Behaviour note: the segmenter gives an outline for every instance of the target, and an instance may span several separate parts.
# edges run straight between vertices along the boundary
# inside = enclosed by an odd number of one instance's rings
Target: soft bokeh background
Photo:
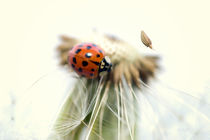
[[[0,106],[2,115],[0,119],[4,120],[15,111],[15,107],[10,104],[17,102],[32,84],[46,73],[49,73],[57,67],[57,57],[55,51],[56,46],[59,44],[59,35],[64,34],[74,36],[80,36],[89,33],[92,29],[96,29],[101,32],[110,33],[120,37],[134,45],[143,46],[140,41],[140,31],[144,30],[152,40],[155,51],[162,55],[163,64],[163,70],[159,78],[166,83],[178,89],[197,94],[207,97],[209,93],[210,73],[209,56],[210,48],[209,36],[210,34],[210,20],[209,15],[210,11],[209,7],[210,3],[208,0],[132,0],[74,0],[21,0],[15,1],[9,0],[0,2],[0,62],[1,66],[0,81]]]

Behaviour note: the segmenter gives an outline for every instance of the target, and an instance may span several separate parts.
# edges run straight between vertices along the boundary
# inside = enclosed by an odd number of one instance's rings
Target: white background
[[[74,36],[78,36],[90,32],[93,28],[103,32],[114,34],[134,45],[144,46],[140,42],[140,31],[144,30],[152,40],[155,51],[162,55],[163,65],[162,75],[160,76],[161,80],[170,85],[179,89],[185,90],[192,93],[199,93],[204,91],[210,82],[210,67],[209,63],[210,59],[210,44],[209,40],[210,32],[210,11],[209,7],[210,3],[208,0],[119,0],[51,0],[20,0],[16,1],[8,0],[0,2],[0,62],[1,66],[0,73],[0,106],[4,107],[10,104],[10,98],[11,94],[17,98],[21,97],[23,92],[33,84],[38,79],[43,75],[55,69],[57,65],[57,58],[55,49],[59,42],[59,36],[63,34]]]

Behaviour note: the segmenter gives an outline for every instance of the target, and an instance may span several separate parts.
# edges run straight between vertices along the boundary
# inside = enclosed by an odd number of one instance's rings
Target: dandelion
[[[78,39],[65,36],[61,36],[62,42],[58,49],[61,59],[60,63],[63,65],[67,65],[68,52],[75,44],[83,42],[90,42],[99,45],[111,59],[113,66],[112,70],[109,74],[104,76],[99,79],[89,79],[78,77],[75,86],[62,108],[54,125],[54,132],[50,138],[58,138],[64,140],[73,140],[82,139],[99,140],[97,139],[106,140],[132,140],[137,139],[139,115],[139,96],[136,91],[141,91],[142,83],[147,83],[149,79],[155,76],[155,73],[159,66],[157,62],[159,56],[155,55],[145,55],[141,53],[139,48],[133,46],[113,36],[96,34],[92,38]],[[152,49],[151,41],[143,31],[141,37],[143,43]]]

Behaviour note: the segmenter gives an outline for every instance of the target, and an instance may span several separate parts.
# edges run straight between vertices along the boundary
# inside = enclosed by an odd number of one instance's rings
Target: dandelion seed
[[[152,49],[152,43],[150,39],[143,30],[142,32],[141,30],[141,39],[144,45]]]

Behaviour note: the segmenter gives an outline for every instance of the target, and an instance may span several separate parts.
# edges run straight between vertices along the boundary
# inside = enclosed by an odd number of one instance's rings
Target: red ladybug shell
[[[83,76],[87,78],[92,79],[98,77],[99,71],[98,72],[100,63],[103,59],[105,54],[103,50],[98,46],[92,43],[82,43],[76,45],[69,51],[68,58],[69,65],[81,76]]]

